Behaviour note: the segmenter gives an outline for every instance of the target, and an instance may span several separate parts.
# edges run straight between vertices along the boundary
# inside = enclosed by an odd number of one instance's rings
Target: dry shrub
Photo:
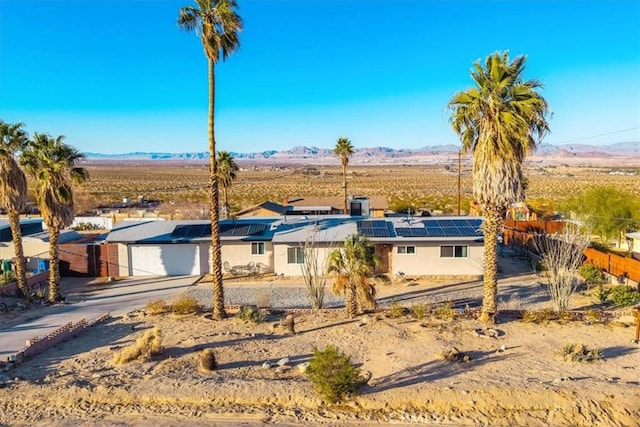
[[[198,301],[194,297],[183,295],[171,304],[171,309],[173,313],[181,315],[199,313],[199,308]]]
[[[522,319],[526,322],[539,323],[544,321],[548,321],[557,319],[557,314],[553,310],[549,309],[545,309],[541,310],[524,310]]]
[[[461,352],[454,346],[451,350],[441,353],[440,356],[442,359],[451,362],[459,362],[457,363],[467,362],[470,360],[470,356],[468,354]]]
[[[405,312],[405,308],[401,305],[399,303],[396,298],[393,298],[393,299],[389,306],[385,311],[385,316],[391,318],[397,318],[403,316]]]
[[[564,358],[565,361],[580,362],[591,362],[596,361],[602,358],[602,353],[600,349],[596,347],[597,348],[590,349],[584,344],[581,343],[565,344],[560,351],[560,355]]]
[[[200,357],[200,364],[201,368],[205,371],[212,371],[217,369],[217,364],[214,352],[212,349],[207,348],[201,352]]]
[[[455,317],[455,310],[452,301],[447,301],[442,305],[438,307],[434,310],[434,314],[436,318],[443,320],[453,320]]]
[[[583,315],[583,320],[593,323],[605,323],[607,320],[607,314],[600,310],[596,310],[590,309],[592,310],[586,310]]]
[[[417,303],[412,305],[411,309],[413,317],[414,317],[419,320],[421,320],[425,318],[427,314],[431,312],[431,308],[429,304],[425,303]]]
[[[135,360],[143,362],[149,361],[151,357],[162,353],[163,349],[161,341],[161,333],[159,329],[155,328],[148,331],[141,337],[137,339],[135,343],[123,349],[119,352],[115,354],[112,360],[113,364],[123,364]]]
[[[154,315],[161,314],[165,313],[169,311],[169,306],[164,299],[159,299],[150,301],[146,304],[145,310],[146,314]]]

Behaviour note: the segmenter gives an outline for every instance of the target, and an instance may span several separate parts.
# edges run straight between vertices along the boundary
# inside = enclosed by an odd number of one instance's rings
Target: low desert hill
[[[529,160],[535,163],[560,163],[583,164],[640,165],[640,142],[621,142],[615,144],[605,145],[567,144],[561,145],[541,144]],[[452,156],[456,156],[460,147],[456,145],[445,145],[429,146],[416,149],[397,149],[386,147],[357,148],[351,158],[350,164],[368,165],[389,164],[429,164],[450,163]],[[331,148],[298,146],[284,151],[270,150],[249,153],[231,152],[232,156],[239,162],[245,164],[257,163],[264,164],[302,164],[306,163],[323,164],[335,164],[336,159]],[[129,161],[145,162],[149,161],[194,162],[206,162],[209,157],[208,152],[177,153],[141,152],[131,152],[118,154],[86,153],[87,161],[92,162]]]

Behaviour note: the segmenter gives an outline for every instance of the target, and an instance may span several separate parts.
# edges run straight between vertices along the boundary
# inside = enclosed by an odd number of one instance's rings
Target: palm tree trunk
[[[51,304],[63,301],[60,289],[59,258],[59,242],[60,230],[56,227],[51,227],[49,230],[49,293],[48,300]]]
[[[219,227],[219,189],[218,185],[214,125],[215,101],[215,77],[214,62],[209,59],[208,64],[209,90],[208,128],[210,163],[210,206],[211,232],[211,264],[213,280],[213,318],[218,319],[222,319],[226,317],[224,302],[224,293],[222,275],[221,253]]]
[[[223,208],[222,210],[223,214],[221,218],[224,219],[228,219],[229,215],[228,208],[228,200],[227,189],[226,185],[222,185],[222,193],[223,199],[222,204]]]
[[[347,311],[348,309],[348,317],[353,318],[357,316],[358,312],[358,301],[356,284],[350,278],[349,287],[349,297]]]
[[[482,308],[481,314],[479,320],[485,323],[495,323],[497,311],[497,291],[498,269],[498,257],[497,253],[498,245],[498,238],[502,225],[502,210],[496,206],[487,206],[483,209],[484,213],[484,220],[482,225],[482,229],[484,234],[484,286]]]
[[[346,170],[346,166],[345,162],[342,163],[343,171],[343,184],[342,182],[344,197],[344,212],[342,213],[347,214],[348,212],[348,204],[347,199],[348,201],[347,191]]]
[[[14,247],[16,263],[16,271],[15,271],[18,287],[20,291],[26,299],[30,299],[30,292],[27,286],[25,260],[23,248],[20,224],[20,215],[18,211],[11,208],[8,212],[8,217],[10,225]]]

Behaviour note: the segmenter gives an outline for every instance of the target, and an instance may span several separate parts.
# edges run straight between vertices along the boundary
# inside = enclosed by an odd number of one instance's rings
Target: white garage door
[[[130,245],[130,274],[134,276],[149,275],[196,275],[200,274],[200,261],[199,246],[195,244],[175,244],[171,245]]]

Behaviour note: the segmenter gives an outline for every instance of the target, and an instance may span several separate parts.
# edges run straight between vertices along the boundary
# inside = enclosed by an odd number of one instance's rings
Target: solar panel
[[[172,238],[178,238],[183,237],[185,236],[190,225],[180,225],[176,226],[171,234]]]
[[[249,236],[253,235],[262,234],[267,227],[263,224],[235,224],[230,224],[220,225],[220,232],[222,236],[229,237],[236,237]]]
[[[428,231],[424,228],[419,228],[413,227],[411,228],[407,227],[403,227],[401,228],[396,228],[396,232],[399,236],[404,237],[427,237],[429,236]]]

